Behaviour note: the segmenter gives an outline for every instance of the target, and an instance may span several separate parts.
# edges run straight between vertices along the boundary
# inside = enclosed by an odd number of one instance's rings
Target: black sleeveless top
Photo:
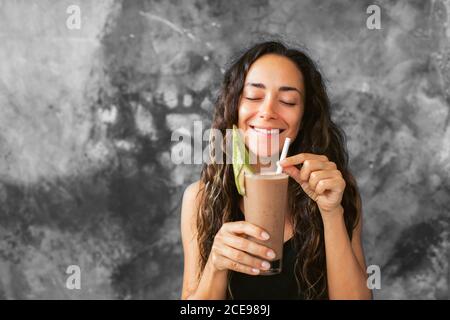
[[[266,300],[293,299],[303,299],[299,292],[294,272],[294,265],[296,257],[293,241],[293,238],[284,243],[282,263],[282,272],[278,274],[266,276],[260,275],[254,276],[234,271],[230,271],[228,294],[228,299],[233,299],[242,300],[247,299],[251,300],[256,299]],[[240,216],[244,217],[241,211],[239,210]]]

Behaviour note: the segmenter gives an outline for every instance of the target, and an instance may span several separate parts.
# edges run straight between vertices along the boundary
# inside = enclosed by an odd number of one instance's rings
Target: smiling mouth
[[[254,131],[260,134],[268,135],[272,135],[277,133],[280,134],[287,129],[277,128],[267,128],[257,127],[250,125],[248,126]]]

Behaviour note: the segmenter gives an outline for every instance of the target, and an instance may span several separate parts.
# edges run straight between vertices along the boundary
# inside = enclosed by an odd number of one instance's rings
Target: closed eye
[[[263,99],[261,98],[254,98],[250,97],[246,97],[244,98],[250,101],[257,101]],[[284,101],[279,100],[281,101],[280,102],[286,105],[292,106],[296,105],[296,103],[292,103]]]

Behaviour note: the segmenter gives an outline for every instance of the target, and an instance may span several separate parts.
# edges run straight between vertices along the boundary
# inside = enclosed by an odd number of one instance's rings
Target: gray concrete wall
[[[200,165],[175,165],[170,161],[171,133],[182,127],[190,128],[192,120],[203,120],[206,126],[210,122],[212,106],[225,64],[231,54],[264,35],[276,35],[306,46],[325,74],[334,110],[334,118],[347,132],[352,169],[362,190],[364,213],[364,241],[367,263],[381,266],[383,288],[374,292],[377,299],[449,299],[450,144],[450,1],[228,1],[100,1],[0,0],[0,299],[61,299],[179,298],[182,278],[182,251],[179,231],[180,201],[184,187],[199,178]],[[371,3],[381,6],[381,30],[368,30],[366,9]],[[74,3],[81,8],[81,30],[68,30],[66,8]],[[81,290],[67,290],[67,265],[79,265],[81,270]]]

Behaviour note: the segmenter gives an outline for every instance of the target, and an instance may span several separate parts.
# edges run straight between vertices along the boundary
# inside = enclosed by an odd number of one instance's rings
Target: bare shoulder
[[[186,187],[183,196],[181,214],[181,232],[183,249],[184,261],[183,286],[182,291],[182,299],[185,299],[189,296],[194,293],[198,285],[198,280],[197,278],[199,267],[198,263],[200,255],[197,239],[197,219],[202,193],[202,184],[199,180]]]
[[[183,206],[187,206],[192,207],[190,206],[197,207],[198,209],[199,202],[201,198],[202,186],[202,184],[200,180],[194,182],[187,186],[184,192],[183,197]]]
[[[183,197],[182,204],[181,217],[182,229],[184,229],[190,233],[194,232],[196,224],[196,218],[200,203],[202,188],[202,184],[200,180],[194,182],[187,186],[184,192]],[[192,229],[186,229],[182,227],[191,226]]]

